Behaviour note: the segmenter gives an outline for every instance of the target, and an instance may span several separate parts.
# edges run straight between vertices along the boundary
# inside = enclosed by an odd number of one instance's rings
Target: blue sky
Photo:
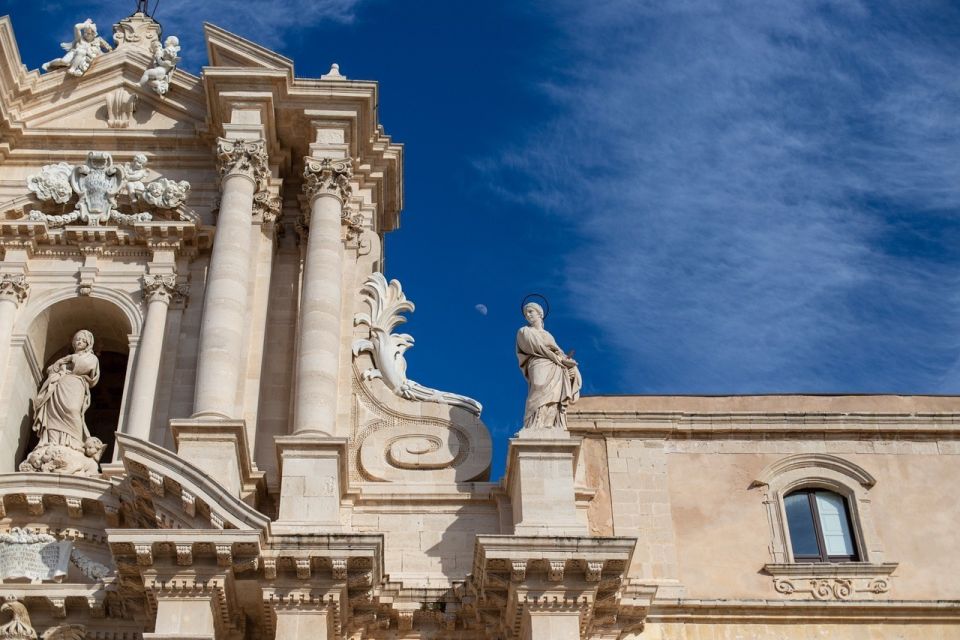
[[[387,238],[387,276],[400,279],[417,308],[406,328],[418,341],[408,355],[410,376],[422,383],[479,398],[496,442],[495,475],[502,469],[505,441],[521,423],[525,388],[512,350],[521,300],[528,291],[547,295],[553,310],[546,323],[564,349],[576,349],[588,393],[706,393],[839,392],[958,393],[960,383],[960,3],[940,1],[880,2],[777,0],[738,2],[609,0],[521,2],[337,0],[269,2],[160,0],[156,17],[184,43],[185,67],[196,72],[205,61],[200,21],[208,20],[293,58],[300,76],[318,76],[337,61],[346,76],[380,81],[380,115],[387,132],[406,145],[406,205],[399,230]],[[135,2],[0,0],[0,12],[11,14],[24,60],[31,69],[54,56],[76,20],[93,16],[104,34]]]

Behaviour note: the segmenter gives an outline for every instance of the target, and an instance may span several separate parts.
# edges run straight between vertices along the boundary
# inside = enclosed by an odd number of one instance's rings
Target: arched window
[[[849,510],[846,499],[837,493],[821,489],[800,489],[792,492],[785,496],[784,503],[792,552],[795,562],[844,562],[855,561],[859,559]]]

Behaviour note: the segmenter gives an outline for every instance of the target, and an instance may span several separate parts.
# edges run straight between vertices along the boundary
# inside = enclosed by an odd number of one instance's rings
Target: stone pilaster
[[[145,440],[149,440],[158,377],[168,308],[175,295],[183,295],[184,290],[176,284],[176,274],[144,275],[142,286],[146,308],[145,319],[139,342],[130,398],[131,406],[126,430],[131,436]]]
[[[207,279],[200,339],[194,409],[194,417],[238,418],[237,389],[243,366],[243,331],[247,322],[250,257],[250,233],[255,194],[263,190],[269,173],[264,140],[222,139],[218,140],[217,155],[221,177],[221,205]]]
[[[6,368],[10,346],[10,342],[18,309],[25,303],[28,297],[30,286],[27,282],[25,274],[1,274],[0,279],[0,392],[6,377]]]

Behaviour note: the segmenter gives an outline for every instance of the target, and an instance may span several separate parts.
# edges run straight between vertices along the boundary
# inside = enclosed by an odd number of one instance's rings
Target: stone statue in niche
[[[72,342],[74,353],[60,358],[47,368],[47,376],[33,402],[34,410],[33,430],[38,434],[39,443],[20,466],[21,471],[51,472],[73,475],[95,475],[99,473],[98,462],[106,446],[97,438],[91,436],[85,421],[85,415],[90,403],[90,390],[99,380],[99,360],[93,352],[94,337],[89,330],[80,330],[74,336]]]
[[[61,47],[67,52],[63,56],[50,61],[42,65],[44,72],[59,68],[66,68],[68,74],[79,77],[87,71],[94,59],[104,51],[111,51],[112,47],[98,34],[96,25],[90,18],[74,26],[74,41],[67,43],[62,43]]]
[[[131,224],[150,221],[153,217],[151,213],[143,211],[130,214],[120,213],[116,196],[123,191],[129,196],[133,207],[143,203],[161,209],[176,209],[186,201],[190,188],[189,182],[161,178],[145,183],[147,157],[141,153],[135,154],[132,163],[114,164],[111,153],[90,151],[84,165],[74,166],[64,162],[43,166],[38,174],[28,176],[27,187],[40,201],[64,205],[77,196],[76,208],[71,212],[55,215],[32,210],[28,215],[29,220],[44,222],[54,228],[77,222],[95,226],[108,223]]]
[[[516,350],[520,368],[528,384],[528,391],[523,426],[523,430],[552,429],[566,430],[566,413],[568,406],[578,400],[582,384],[582,379],[575,360],[560,349],[554,338],[544,327],[544,310],[538,303],[530,302],[523,306],[523,312],[528,324],[517,332]]]
[[[181,58],[179,54],[180,50],[179,39],[175,36],[169,36],[161,47],[160,42],[155,42],[153,46],[153,66],[145,71],[140,80],[141,86],[148,87],[160,95],[165,95],[169,90],[169,86],[175,69]]]

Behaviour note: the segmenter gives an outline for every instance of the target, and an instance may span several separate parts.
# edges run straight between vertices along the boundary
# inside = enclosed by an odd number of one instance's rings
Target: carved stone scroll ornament
[[[185,297],[189,293],[189,289],[188,285],[181,285],[177,283],[175,274],[151,274],[143,276],[143,286],[144,298],[149,302],[156,300],[160,300],[169,304],[172,300]]]
[[[361,373],[364,381],[379,378],[395,395],[411,401],[432,402],[460,407],[474,415],[479,415],[483,407],[476,400],[460,395],[429,388],[407,378],[404,352],[415,343],[411,335],[391,333],[396,327],[407,320],[403,313],[414,312],[414,304],[405,297],[401,285],[396,279],[388,282],[382,273],[375,273],[368,277],[361,289],[361,293],[371,313],[357,313],[354,319],[354,326],[365,326],[369,328],[369,338],[354,341],[352,350],[355,359],[360,353],[369,353],[376,366]]]
[[[256,186],[254,191],[261,191],[265,190],[270,173],[264,140],[248,140],[219,138],[217,144],[217,157],[221,179],[234,175],[243,175],[254,181]]]
[[[12,300],[18,305],[23,304],[26,300],[29,293],[30,286],[26,280],[26,276],[19,274],[3,274],[0,278],[0,299],[8,299]]]
[[[7,533],[0,534],[0,579],[27,578],[33,581],[59,581],[67,574],[72,545],[71,541],[60,541],[51,535],[43,533],[35,533],[19,528],[13,528]]]
[[[111,153],[90,151],[84,165],[74,166],[64,163],[43,166],[38,174],[30,175],[27,180],[27,188],[42,202],[52,201],[57,204],[67,204],[76,196],[76,209],[65,214],[51,215],[38,211],[31,211],[27,219],[43,222],[54,228],[76,222],[95,226],[106,223],[131,224],[152,220],[152,214],[144,211],[128,214],[118,211],[117,195],[123,191],[130,196],[131,205],[135,206],[140,196],[147,203],[160,209],[173,209],[183,204],[188,196],[190,185],[185,181],[173,181],[162,178],[144,185],[146,157],[138,153],[133,162],[122,166],[114,164]]]
[[[352,187],[350,183],[352,176],[352,161],[348,159],[340,159],[322,158],[318,159],[306,158],[303,179],[303,190],[310,201],[322,195],[333,195],[346,204],[352,194]]]

